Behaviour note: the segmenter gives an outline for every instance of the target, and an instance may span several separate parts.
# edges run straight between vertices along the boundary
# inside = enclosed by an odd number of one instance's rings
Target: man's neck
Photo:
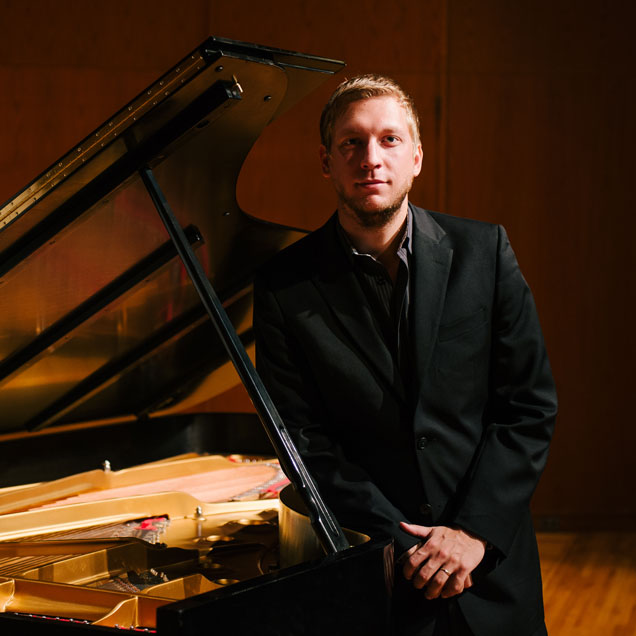
[[[384,226],[371,228],[362,225],[353,214],[343,213],[341,209],[338,210],[338,218],[341,226],[347,235],[352,245],[358,252],[372,255],[385,266],[392,278],[397,269],[399,259],[397,255],[398,244],[404,232],[408,211],[408,203],[406,199],[400,209]]]
[[[356,219],[354,214],[345,212],[339,207],[338,212],[338,219],[341,226],[346,233],[351,243],[359,252],[369,254],[379,259],[399,237],[405,225],[408,212],[408,204],[406,199],[400,209],[386,224],[380,227],[368,227],[363,225]]]

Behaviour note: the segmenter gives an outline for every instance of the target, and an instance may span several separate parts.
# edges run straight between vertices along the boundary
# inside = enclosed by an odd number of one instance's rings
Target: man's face
[[[339,198],[341,214],[352,215],[363,227],[382,227],[399,211],[406,211],[407,196],[414,178],[421,170],[422,154],[421,145],[415,147],[409,127],[405,110],[393,96],[382,96],[353,102],[335,122],[330,152],[322,145],[320,151],[323,175],[331,180]]]

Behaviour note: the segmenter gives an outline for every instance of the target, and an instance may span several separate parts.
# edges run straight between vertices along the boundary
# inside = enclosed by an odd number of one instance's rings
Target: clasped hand
[[[452,528],[444,526],[428,527],[401,522],[400,527],[411,535],[421,539],[420,543],[412,547],[406,554],[403,564],[403,573],[406,579],[411,581],[416,589],[425,589],[426,599],[449,598],[459,594],[472,586],[471,573],[481,561],[485,553],[486,542],[469,534],[460,528]]]

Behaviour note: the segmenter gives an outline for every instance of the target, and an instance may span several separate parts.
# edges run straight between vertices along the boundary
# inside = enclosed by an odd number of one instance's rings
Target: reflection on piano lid
[[[14,481],[0,493],[0,629],[2,634],[91,632],[123,628],[156,630],[160,634],[197,634],[227,630],[237,634],[331,634],[382,633],[387,622],[387,590],[391,569],[391,550],[386,541],[368,541],[352,532],[345,536],[326,508],[248,360],[245,348],[251,351],[251,279],[254,269],[301,233],[253,219],[239,209],[235,195],[236,179],[247,153],[265,125],[343,66],[340,62],[211,37],[0,208],[0,455],[6,457],[0,475],[21,475],[27,484],[55,472],[53,482],[27,485]],[[211,418],[174,418],[237,383],[228,355],[253,399],[281,463],[309,511],[312,527],[298,505],[271,498],[283,481],[276,462],[236,463],[220,457],[182,457],[126,470],[75,474],[72,466],[108,447],[129,458],[125,440],[137,440],[142,461],[158,460],[160,451],[216,451],[200,444]],[[280,506],[294,526],[278,532]],[[229,438],[245,442],[231,421]],[[202,475],[205,488],[184,483]]]

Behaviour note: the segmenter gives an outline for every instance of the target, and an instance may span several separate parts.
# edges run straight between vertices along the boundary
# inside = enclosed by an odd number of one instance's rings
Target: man
[[[545,634],[539,562],[528,504],[546,460],[556,409],[556,396],[534,304],[502,227],[425,211],[409,204],[408,193],[423,164],[417,117],[412,101],[393,80],[378,76],[360,76],[340,85],[326,106],[321,119],[321,166],[337,193],[337,211],[324,226],[281,253],[261,272],[255,284],[255,321],[258,368],[290,432],[329,505],[343,526],[393,538],[400,571],[394,595],[394,617],[397,633],[431,635],[520,636]]]

